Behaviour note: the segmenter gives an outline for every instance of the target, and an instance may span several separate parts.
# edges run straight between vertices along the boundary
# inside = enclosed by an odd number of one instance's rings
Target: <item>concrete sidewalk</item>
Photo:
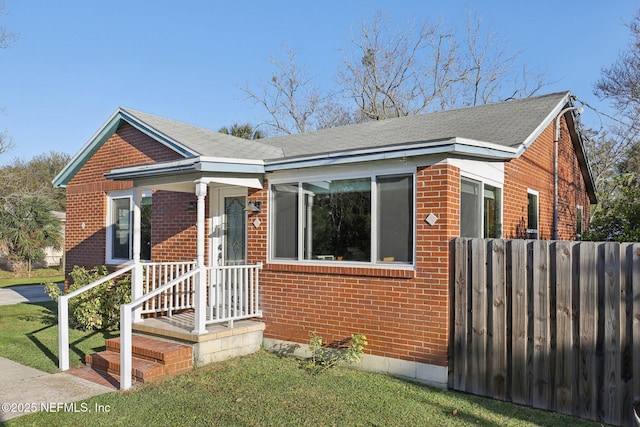
[[[0,423],[7,420],[32,412],[41,411],[61,412],[66,410],[83,411],[83,409],[93,410],[93,408],[85,408],[79,404],[74,406],[68,404],[94,396],[114,391],[114,388],[107,387],[64,372],[52,374],[25,366],[0,356],[0,372],[2,372],[2,379],[0,383]]]
[[[22,285],[0,288],[0,306],[5,305],[9,305],[21,303],[38,302],[51,301],[51,299],[45,292],[42,284],[36,285]],[[62,282],[59,285],[62,291],[64,285]]]

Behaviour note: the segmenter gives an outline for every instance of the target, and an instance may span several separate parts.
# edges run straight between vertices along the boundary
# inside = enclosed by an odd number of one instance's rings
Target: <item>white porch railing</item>
[[[67,294],[58,297],[58,330],[59,352],[59,370],[64,371],[69,370],[69,329],[68,306],[68,301],[72,298],[84,292],[94,288],[108,281],[128,273],[134,269],[135,265],[131,263],[113,273],[106,276],[101,279]]]
[[[103,283],[131,272],[132,278],[132,302],[121,306],[120,332],[121,348],[121,389],[125,390],[131,387],[132,351],[131,345],[132,323],[138,319],[139,313],[171,313],[175,310],[193,308],[195,312],[194,333],[206,333],[204,325],[226,322],[233,328],[233,321],[263,316],[259,304],[259,274],[262,264],[218,267],[197,267],[193,261],[181,263],[162,263],[128,264],[123,268],[99,280],[58,298],[59,328],[59,367],[61,371],[69,370],[68,303],[70,299]],[[141,284],[136,291],[136,283]]]
[[[207,267],[209,279],[208,294],[208,306],[206,323],[209,324],[225,322],[229,322],[229,327],[233,327],[233,321],[254,317],[261,317],[262,313],[259,304],[259,271],[263,267],[262,262],[254,265],[226,266]]]
[[[198,267],[180,276],[127,304],[121,305],[120,318],[120,390],[128,390],[132,384],[132,327],[134,315],[134,311],[150,300],[157,297],[163,293],[183,282],[195,279],[197,287],[199,278],[203,276],[200,271],[206,267]]]
[[[141,314],[160,313],[165,313],[170,317],[175,310],[195,309],[195,280],[191,275],[188,278],[178,282],[172,287],[150,299],[144,302],[141,307]],[[196,261],[191,262],[153,263],[146,263],[142,264],[143,274],[143,282],[142,295],[145,295],[192,270],[196,268]]]

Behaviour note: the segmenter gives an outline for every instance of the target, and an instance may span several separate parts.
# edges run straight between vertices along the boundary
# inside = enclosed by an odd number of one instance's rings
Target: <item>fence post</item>
[[[120,390],[126,390],[132,387],[132,312],[131,307],[127,304],[123,304],[121,307],[120,343]]]
[[[61,371],[65,371],[69,369],[69,340],[68,333],[69,335],[68,306],[68,297],[62,295],[58,297],[58,317],[59,321],[58,328],[59,356],[59,368]]]
[[[132,290],[131,301],[134,301],[143,296],[143,267],[141,262],[137,261],[134,266],[132,273],[132,284],[131,282]],[[142,306],[140,305],[134,308],[133,317],[133,321],[137,322],[141,321],[142,317],[141,318]]]
[[[206,327],[206,286],[207,282],[206,275],[206,267],[200,266],[196,275],[195,276],[195,314],[193,334],[204,334],[207,332]]]

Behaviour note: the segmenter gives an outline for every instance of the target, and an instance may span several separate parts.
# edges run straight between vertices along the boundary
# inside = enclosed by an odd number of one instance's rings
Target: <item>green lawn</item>
[[[33,284],[42,284],[48,282],[62,282],[64,279],[64,274],[59,269],[47,268],[33,270],[30,277],[26,277],[23,275],[18,275],[12,272],[0,270],[0,288],[9,286]]]
[[[207,366],[168,380],[145,385],[126,392],[112,392],[85,401],[90,412],[35,413],[7,421],[7,426],[110,426],[114,425],[295,426],[367,425],[386,426],[599,426],[599,424],[465,394],[436,389],[380,374],[374,374],[348,368],[336,368],[315,376],[309,375],[296,359],[279,357],[271,353],[261,351],[253,355]],[[55,323],[55,303],[49,302],[38,304],[22,304],[0,307],[0,355],[49,372],[55,371],[57,360],[57,327]],[[70,340],[73,346],[71,365],[79,365],[83,353],[100,350],[104,343],[102,335],[73,331]]]
[[[0,355],[23,364],[48,372],[56,372],[58,364],[58,349],[57,304],[53,301],[40,303],[26,303],[4,306],[0,306]],[[85,332],[71,329],[69,338],[70,346],[70,366],[80,366],[84,361],[84,354],[104,350],[104,338],[110,336],[97,332]]]

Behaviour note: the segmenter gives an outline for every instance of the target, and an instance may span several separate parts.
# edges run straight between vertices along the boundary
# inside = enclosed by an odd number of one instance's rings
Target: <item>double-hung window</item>
[[[271,258],[275,260],[343,261],[381,263],[414,264],[414,174],[378,175],[340,179],[313,179],[271,184],[270,188],[272,205]]]
[[[133,255],[133,198],[131,192],[119,192],[111,194],[108,198],[106,259],[107,263],[118,263],[131,260]],[[141,201],[141,260],[150,260],[151,256],[151,203],[152,199],[150,193],[145,193]]]
[[[467,237],[500,238],[502,233],[502,193],[501,188],[478,181],[465,178],[461,178],[460,206],[460,237]]]

